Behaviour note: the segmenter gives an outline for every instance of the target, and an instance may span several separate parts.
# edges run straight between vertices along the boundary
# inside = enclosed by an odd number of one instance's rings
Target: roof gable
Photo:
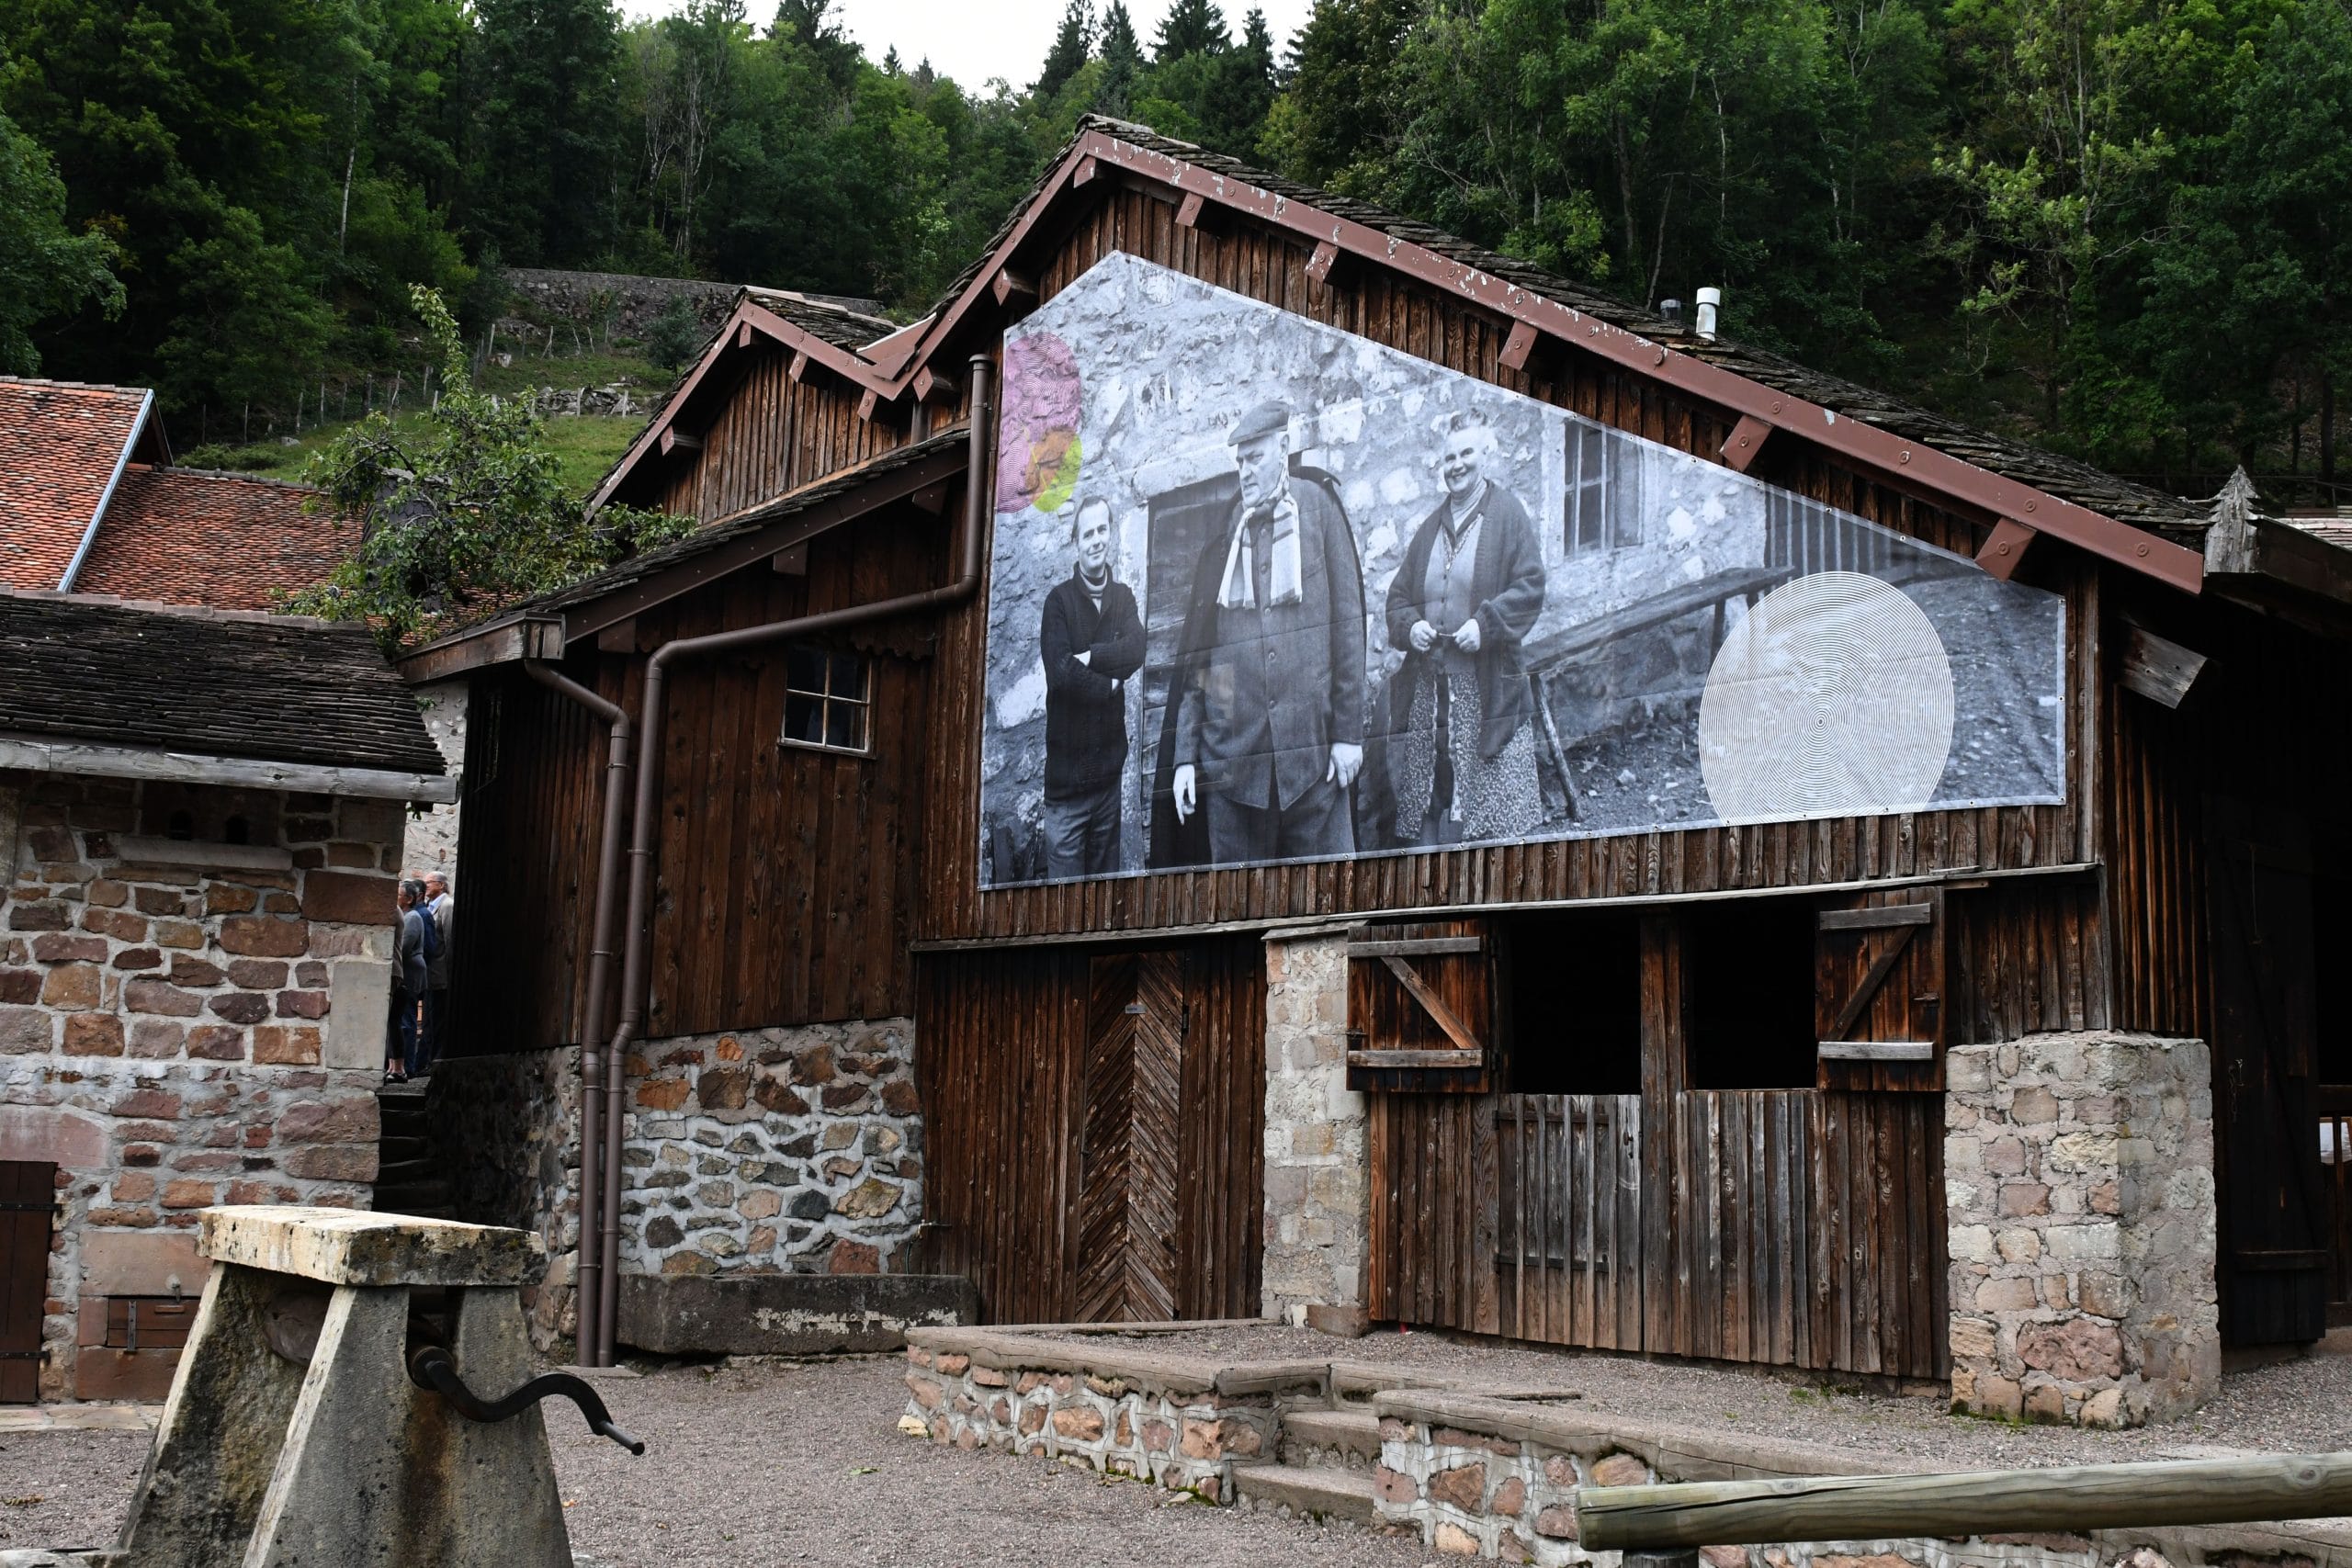
[[[922,322],[828,366],[861,390],[863,416],[944,378],[975,335],[991,334],[1035,295],[1035,269],[1057,242],[1074,206],[1118,186],[1142,184],[1177,206],[1177,224],[1192,228],[1222,217],[1267,225],[1296,239],[1307,275],[1320,282],[1341,264],[1385,268],[1510,326],[1500,364],[1515,371],[1546,352],[1586,352],[1719,412],[1735,429],[1723,459],[1744,470],[1768,439],[1799,440],[1822,447],[1842,463],[1923,492],[1996,527],[1981,562],[1998,577],[2015,569],[2025,545],[2041,532],[2194,593],[2203,572],[2196,538],[2211,519],[2196,504],[2007,438],[1978,431],[1849,382],[1728,341],[1699,341],[1640,310],[1380,209],[1281,178],[1133,124],[1091,116],[1025,200]],[[601,503],[626,468],[662,442],[668,411],[662,412],[595,499]]]
[[[126,465],[135,454],[169,460],[153,411],[153,393],[145,389],[0,377],[0,589],[55,590],[70,586]]]

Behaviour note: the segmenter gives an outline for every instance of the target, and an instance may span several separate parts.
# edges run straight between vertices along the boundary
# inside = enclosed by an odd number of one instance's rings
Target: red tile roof
[[[133,465],[125,474],[73,591],[134,600],[235,610],[271,610],[281,604],[278,595],[315,585],[357,547],[358,528],[331,513],[305,513],[303,504],[321,493],[310,488],[242,474]]]
[[[142,389],[0,377],[0,588],[58,590],[63,582],[134,437],[140,434],[151,394]],[[157,456],[166,456],[149,419],[150,442]]]

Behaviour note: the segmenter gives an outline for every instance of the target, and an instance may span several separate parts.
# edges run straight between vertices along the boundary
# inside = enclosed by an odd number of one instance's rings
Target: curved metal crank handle
[[[571,1373],[554,1372],[532,1378],[502,1398],[484,1401],[463,1383],[449,1350],[438,1345],[427,1345],[418,1348],[409,1358],[408,1371],[415,1386],[441,1393],[467,1419],[484,1424],[505,1421],[548,1395],[563,1395],[579,1406],[593,1432],[607,1438],[638,1457],[644,1454],[647,1446],[613,1422],[602,1399],[591,1385]]]

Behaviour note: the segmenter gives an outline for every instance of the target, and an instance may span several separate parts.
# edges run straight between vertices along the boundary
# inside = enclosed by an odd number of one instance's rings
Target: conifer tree
[[[1155,45],[1155,63],[1163,66],[1195,53],[1218,53],[1231,48],[1230,30],[1216,0],[1173,0],[1161,22]]]
[[[1094,29],[1090,0],[1068,0],[1065,13],[1033,91],[1039,99],[1050,99],[1087,63],[1092,49]]]
[[[1146,59],[1124,0],[1112,0],[1103,14],[1101,26],[1099,56],[1103,67],[1096,107],[1104,113],[1125,115],[1138,79],[1146,68]]]

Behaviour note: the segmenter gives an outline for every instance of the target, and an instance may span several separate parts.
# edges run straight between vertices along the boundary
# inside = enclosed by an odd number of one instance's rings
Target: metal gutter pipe
[[[610,988],[615,955],[618,874],[633,722],[623,708],[544,663],[526,660],[524,671],[533,680],[595,713],[610,728],[605,807],[597,862],[588,986],[581,1031],[581,1075],[580,1234],[576,1276],[576,1359],[584,1366],[607,1364],[594,1359],[600,1337],[602,1250],[599,1209],[605,1191],[601,1168],[605,1083],[617,1079],[617,1067],[603,1048],[605,998]]]
[[[607,1056],[613,1066],[606,1100],[605,1190],[597,1364],[611,1364],[617,1314],[618,1190],[622,1146],[622,1063],[626,1047],[638,1037],[647,1005],[650,903],[661,791],[661,750],[668,667],[682,659],[738,650],[902,614],[958,604],[974,594],[980,577],[980,541],[987,519],[990,357],[972,355],[967,489],[960,567],[956,579],[943,586],[879,602],[665,643],[652,653],[646,665],[633,827],[620,1018]]]

